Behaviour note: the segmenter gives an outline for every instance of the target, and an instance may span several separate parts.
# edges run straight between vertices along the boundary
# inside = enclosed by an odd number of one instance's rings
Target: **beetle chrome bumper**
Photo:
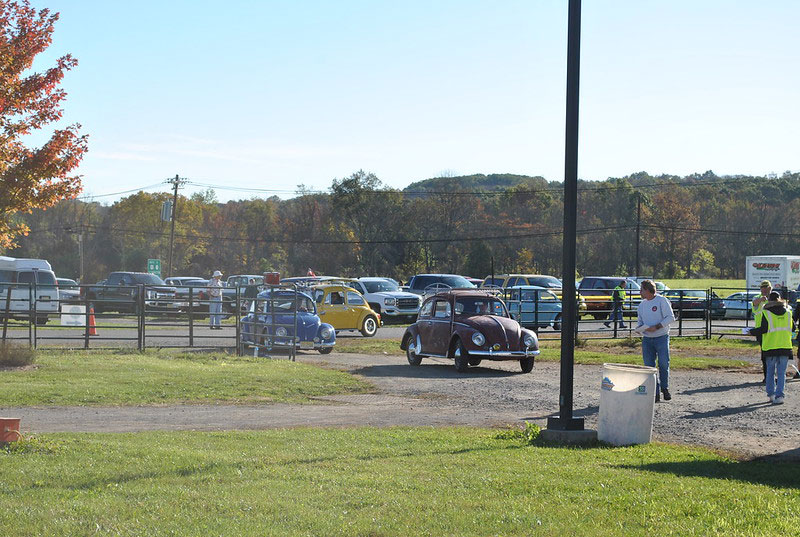
[[[535,356],[540,354],[539,350],[511,351],[494,351],[490,349],[488,350],[472,350],[468,351],[470,356],[480,356],[490,358],[515,358],[517,359]]]

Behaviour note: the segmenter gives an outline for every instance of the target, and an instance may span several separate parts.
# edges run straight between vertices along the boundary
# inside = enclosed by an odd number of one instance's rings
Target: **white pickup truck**
[[[421,296],[412,293],[401,291],[397,283],[385,278],[375,277],[364,277],[348,281],[347,285],[355,289],[361,293],[375,312],[380,314],[384,322],[389,319],[408,320],[412,321],[416,319],[421,303]]]

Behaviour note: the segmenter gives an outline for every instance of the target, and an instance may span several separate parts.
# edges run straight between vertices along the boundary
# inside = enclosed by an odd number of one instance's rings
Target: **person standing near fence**
[[[624,321],[622,307],[623,309],[623,304],[626,298],[626,294],[624,288],[625,280],[618,282],[612,293],[612,310],[607,321],[603,324],[607,327],[610,327],[610,322],[620,323],[617,326],[622,329],[626,328]]]
[[[765,304],[768,300],[769,295],[772,291],[772,283],[768,280],[762,280],[760,284],[760,294],[752,302],[752,312],[754,321],[757,321]],[[767,372],[765,356],[762,349],[761,353],[762,371],[763,375],[762,384],[766,383]],[[762,335],[759,332],[756,336],[756,338],[760,348]]]
[[[767,302],[763,304],[756,319],[756,327],[750,330],[751,335],[761,335],[761,345],[762,353],[766,360],[766,391],[769,401],[775,404],[783,404],[787,365],[792,356],[792,316],[791,311],[777,292],[773,291],[769,296]]]
[[[642,299],[637,308],[637,326],[634,330],[642,335],[642,351],[644,364],[651,367],[655,367],[657,362],[658,372],[655,399],[658,403],[662,394],[665,401],[669,401],[672,397],[669,391],[669,366],[670,362],[669,349],[669,326],[675,319],[671,304],[665,297],[656,294],[656,288],[653,280],[643,280],[640,292]]]
[[[210,298],[209,305],[210,321],[209,319],[211,329],[221,329],[222,297],[222,281],[221,283],[222,272],[218,270],[215,270],[209,283],[209,296]]]

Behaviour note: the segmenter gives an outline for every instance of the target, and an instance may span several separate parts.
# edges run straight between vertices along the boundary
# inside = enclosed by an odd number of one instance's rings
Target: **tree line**
[[[403,190],[388,188],[374,174],[359,171],[344,179],[335,179],[325,192],[315,192],[300,186],[292,199],[254,198],[220,203],[213,190],[178,198],[176,217],[172,275],[208,276],[215,269],[227,274],[278,271],[284,276],[301,275],[310,267],[318,274],[346,276],[382,275],[404,280],[419,272],[447,272],[482,278],[488,274],[514,272],[562,275],[563,184],[538,177],[504,175],[441,177],[415,183]],[[643,172],[599,182],[580,181],[578,196],[577,275],[634,275],[638,264],[640,275],[662,278],[701,277],[742,278],[746,255],[800,253],[800,235],[794,234],[792,222],[797,221],[800,174],[787,172],[775,177],[717,176],[711,172],[686,176],[651,176]],[[78,277],[80,273],[79,239],[83,241],[83,283],[97,282],[113,270],[145,271],[147,258],[162,259],[162,276],[166,276],[169,245],[169,222],[161,221],[161,206],[172,194],[137,192],[110,205],[72,199],[18,217],[31,231],[3,254],[48,259],[59,276]]]

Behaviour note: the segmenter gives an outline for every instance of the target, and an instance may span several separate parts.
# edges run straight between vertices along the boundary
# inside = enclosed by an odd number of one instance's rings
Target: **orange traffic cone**
[[[93,306],[90,306],[89,313],[89,336],[97,336],[98,334],[96,329],[94,309]]]

